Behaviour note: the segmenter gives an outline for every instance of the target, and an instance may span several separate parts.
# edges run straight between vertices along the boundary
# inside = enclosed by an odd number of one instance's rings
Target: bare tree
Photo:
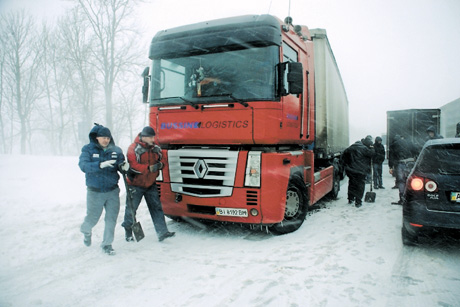
[[[3,78],[5,84],[5,88],[11,92],[12,101],[14,109],[20,124],[21,153],[25,155],[27,142],[30,148],[31,131],[28,123],[34,104],[40,98],[40,86],[38,77],[40,62],[40,53],[36,42],[35,25],[34,19],[30,16],[26,16],[25,11],[23,10],[18,12],[14,12],[0,18],[0,28],[3,33],[1,36],[1,45],[5,54],[5,64]]]
[[[118,76],[124,69],[130,65],[133,60],[133,45],[136,40],[132,28],[125,26],[128,19],[133,13],[133,6],[139,1],[135,0],[77,0],[92,28],[97,41],[97,48],[93,49],[97,68],[101,72],[103,79],[102,83],[104,89],[106,108],[106,126],[113,128],[113,94],[114,86]]]
[[[140,81],[141,79],[139,73],[140,69],[139,66],[133,66],[133,71],[129,74],[125,74],[123,80],[117,83],[116,90],[115,109],[116,111],[114,116],[115,120],[118,124],[115,131],[120,137],[127,137],[131,143],[139,131],[147,124],[148,118],[146,118],[146,114],[148,114],[148,109],[146,110],[147,105],[141,103],[142,97]]]
[[[68,130],[73,128],[69,115],[72,106],[69,101],[69,97],[71,93],[72,85],[70,87],[72,70],[67,67],[76,67],[75,63],[68,57],[69,46],[69,42],[61,35],[62,27],[56,27],[53,31],[45,23],[40,34],[43,53],[43,69],[43,79],[46,95],[46,102],[41,113],[42,122],[46,125],[43,128],[47,136],[53,154],[63,155],[65,151],[65,146],[72,135]],[[66,18],[65,21],[67,25],[73,18]]]
[[[5,124],[3,119],[4,105],[3,107],[4,95],[4,89],[3,91],[4,83],[3,73],[4,69],[5,57],[3,50],[5,49],[0,48],[0,135],[1,141],[0,146],[2,154],[3,153],[7,153],[7,147],[4,128]],[[0,42],[2,41],[0,38]]]
[[[85,135],[90,127],[90,123],[95,120],[94,116],[95,112],[98,108],[94,103],[97,92],[97,74],[93,64],[93,52],[95,41],[91,31],[90,25],[85,18],[81,8],[77,7],[72,10],[58,22],[57,36],[57,40],[61,46],[63,60],[55,64],[57,65],[61,64],[62,73],[66,75],[69,79],[67,90],[69,97],[71,114],[67,116],[76,133],[73,134],[78,148],[86,139]]]

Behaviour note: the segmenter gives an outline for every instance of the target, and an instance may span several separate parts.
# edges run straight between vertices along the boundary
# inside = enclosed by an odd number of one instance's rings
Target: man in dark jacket
[[[165,220],[164,214],[157,189],[156,180],[161,169],[163,168],[161,148],[155,144],[155,130],[147,125],[142,131],[128,149],[127,156],[130,167],[128,179],[128,183],[131,193],[133,210],[135,215],[143,196],[145,198],[158,238],[160,242],[167,238],[175,235],[174,231],[169,233]],[[124,221],[122,225],[125,229],[125,237],[128,242],[134,241],[132,231],[133,220],[132,211],[128,209],[125,212]],[[131,197],[128,193],[126,197]]]
[[[417,149],[415,145],[411,142],[402,137],[394,141],[393,148],[393,164],[390,169],[390,173],[396,173],[396,184],[399,190],[399,199],[398,203],[402,204],[405,185],[408,173],[410,172],[410,163],[415,161],[415,158],[417,154]]]
[[[355,207],[361,207],[365,187],[366,175],[370,172],[371,160],[374,155],[374,150],[372,144],[372,140],[367,137],[361,141],[357,141],[346,149],[345,150],[342,156],[342,164],[349,179],[348,192],[348,201],[351,205],[355,201]]]
[[[87,212],[83,223],[80,229],[84,236],[84,243],[87,247],[91,245],[91,239],[92,229],[100,219],[103,209],[105,209],[105,226],[103,239],[101,246],[104,252],[110,255],[115,255],[112,245],[116,223],[120,207],[118,180],[119,180],[118,170],[126,171],[129,167],[125,160],[122,150],[114,143],[109,129],[100,125],[95,125],[89,134],[89,138],[90,142],[82,148],[79,160],[79,167],[85,173],[87,189]]]
[[[460,121],[458,124],[457,122],[456,129],[456,133],[455,137],[458,138],[460,138]]]
[[[436,128],[433,126],[431,126],[426,129],[427,136],[425,140],[426,141],[436,139],[443,139],[443,136],[437,133]]]
[[[385,149],[382,143],[382,138],[378,136],[375,139],[374,147],[375,153],[373,160],[373,177],[374,185],[375,189],[384,189],[383,185],[382,176],[382,166],[383,162],[385,159]]]

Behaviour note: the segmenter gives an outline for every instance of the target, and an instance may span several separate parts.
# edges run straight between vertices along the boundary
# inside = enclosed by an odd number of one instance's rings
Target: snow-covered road
[[[0,306],[456,306],[460,306],[460,241],[458,237],[438,238],[419,247],[403,247],[400,236],[401,220],[401,207],[389,204],[397,198],[398,190],[392,190],[393,182],[385,166],[384,175],[385,190],[377,190],[376,203],[366,203],[358,209],[346,203],[347,180],[343,182],[338,201],[322,203],[308,215],[304,224],[296,233],[276,237],[260,231],[251,231],[237,225],[195,225],[167,220],[170,230],[175,231],[177,236],[161,243],[157,241],[146,206],[141,206],[138,216],[147,237],[138,243],[124,242],[122,227],[118,226],[114,245],[117,255],[112,257],[103,254],[97,244],[102,239],[103,220],[93,229],[93,247],[84,247],[79,227],[86,211],[84,177],[77,165],[78,157],[1,156],[0,161],[1,176],[0,183]],[[118,221],[120,225],[125,208],[121,209]]]

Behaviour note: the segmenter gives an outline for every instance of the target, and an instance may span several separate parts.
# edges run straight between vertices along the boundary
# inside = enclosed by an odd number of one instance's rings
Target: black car
[[[423,233],[437,229],[460,229],[460,138],[449,138],[428,141],[423,147],[417,160],[407,179],[403,203],[403,213],[402,240],[405,245],[412,245],[418,242],[419,235]]]

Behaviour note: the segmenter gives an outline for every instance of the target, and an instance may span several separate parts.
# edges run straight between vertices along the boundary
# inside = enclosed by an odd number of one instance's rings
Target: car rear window
[[[418,168],[423,172],[431,173],[452,174],[460,175],[460,144],[444,144],[440,145],[436,145],[425,148],[422,152],[419,158],[418,164]]]

